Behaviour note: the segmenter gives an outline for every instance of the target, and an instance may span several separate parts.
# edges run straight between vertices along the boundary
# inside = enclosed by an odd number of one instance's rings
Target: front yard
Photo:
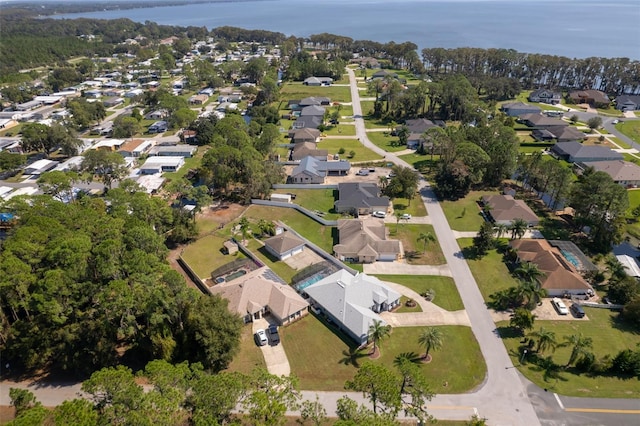
[[[400,220],[399,224],[386,224],[390,232],[389,239],[397,239],[401,241],[405,252],[406,259],[409,264],[422,265],[439,265],[447,263],[437,240],[426,244],[422,241],[418,241],[419,236],[423,233],[425,234],[430,233],[435,237],[435,233],[433,227],[427,224],[407,224]]]
[[[564,395],[597,398],[640,398],[640,381],[636,379],[623,379],[612,376],[604,375],[593,376],[583,373],[578,373],[571,368],[566,371],[560,371],[558,380],[552,379],[545,380],[544,373],[541,368],[531,363],[519,364],[522,354],[521,343],[522,337],[510,335],[507,321],[497,324],[508,352],[513,362],[525,376],[539,386]],[[589,321],[536,321],[534,328],[537,331],[541,327],[554,332],[557,340],[561,342],[565,336],[581,333],[585,336],[593,339],[593,351],[597,360],[607,355],[613,357],[620,351],[624,349],[635,349],[640,342],[640,334],[631,329],[628,325],[620,321],[617,313],[605,309],[585,308]],[[556,363],[562,365],[567,362],[571,350],[570,346],[557,349],[553,354],[547,353],[542,355],[551,355]]]
[[[367,133],[367,138],[373,143],[380,148],[388,152],[396,152],[401,151],[407,149],[405,145],[401,145],[398,141],[398,137],[390,136],[387,131],[382,132],[378,131],[371,131]]]
[[[228,367],[227,371],[239,372],[245,374],[249,374],[256,368],[266,368],[264,357],[260,348],[255,343],[251,324],[245,324],[241,330],[240,345],[239,350]]]
[[[355,350],[353,343],[333,327],[329,327],[313,315],[309,315],[303,319],[281,330],[281,338],[286,351],[292,371],[300,380],[300,388],[322,391],[343,391],[345,382],[353,378],[357,367],[369,359],[367,348],[359,352]],[[478,386],[484,378],[486,369],[479,347],[470,328],[462,326],[437,326],[444,333],[442,349],[432,352],[433,362],[421,365],[422,370],[432,385],[432,391],[439,394],[467,392]],[[370,362],[378,362],[395,371],[393,361],[396,356],[405,352],[414,352],[419,355],[425,351],[417,342],[421,327],[393,328],[391,336],[380,343],[381,357]]]
[[[340,154],[340,158],[358,162],[379,160],[384,158],[369,149],[364,147],[357,139],[324,139],[317,145],[319,149],[324,149],[328,150],[330,155],[338,154],[341,149],[343,149],[344,153]],[[354,155],[350,157],[352,150]]]
[[[431,302],[449,311],[463,310],[464,306],[456,287],[455,283],[452,278],[441,276],[426,276],[404,275],[376,275],[381,281],[387,281],[399,284],[409,288],[421,294],[430,290],[434,290],[435,297]]]
[[[457,231],[478,231],[484,220],[477,202],[482,196],[498,194],[498,191],[472,191],[463,199],[452,201],[441,201],[440,203],[451,228]]]
[[[280,92],[280,99],[292,100],[295,99],[300,100],[309,97],[328,97],[333,102],[351,102],[350,86],[330,86],[326,87],[310,86],[306,86],[301,83],[295,82],[297,83],[288,82],[281,87]]]
[[[636,143],[640,143],[640,120],[626,120],[617,124],[616,125],[616,129],[630,138],[636,142]]]

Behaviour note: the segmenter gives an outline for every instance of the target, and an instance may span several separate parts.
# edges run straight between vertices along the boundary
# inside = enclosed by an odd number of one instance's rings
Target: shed
[[[270,196],[271,201],[290,203],[291,203],[291,199],[292,199],[290,194],[271,194],[271,198]]]
[[[238,246],[234,241],[228,240],[223,243],[223,249],[224,253],[230,255],[234,254],[238,252]]]
[[[293,233],[289,232],[283,232],[264,241],[265,247],[271,254],[280,260],[284,260],[290,257],[302,252],[304,249],[305,242]]]

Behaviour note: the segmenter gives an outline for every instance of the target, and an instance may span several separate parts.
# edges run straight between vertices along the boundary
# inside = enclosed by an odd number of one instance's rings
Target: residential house
[[[610,160],[623,160],[623,155],[606,147],[600,146],[596,146],[584,145],[578,142],[558,142],[551,148],[550,153],[556,157],[572,163],[581,162],[607,161]]]
[[[303,84],[309,86],[329,86],[333,83],[333,79],[329,77],[316,77],[312,76],[307,78],[303,81]]]
[[[400,259],[403,253],[402,245],[399,240],[388,240],[388,231],[382,219],[370,217],[365,219],[339,219],[337,226],[339,237],[339,243],[333,247],[334,253],[338,260],[361,263],[371,263],[377,261],[394,261]]]
[[[360,58],[355,58],[350,60],[351,63],[355,63],[360,65],[361,67],[375,69],[379,69],[381,65],[377,59],[372,57],[364,57]]]
[[[519,121],[530,127],[540,128],[544,128],[560,126],[568,126],[569,124],[562,120],[557,118],[551,117],[537,113],[533,114],[524,114],[519,117],[518,121]]]
[[[345,270],[341,270],[308,287],[304,291],[309,297],[312,305],[321,309],[324,314],[359,345],[367,344],[369,334],[369,330],[375,321],[387,325],[378,314],[385,311],[389,311],[400,305],[400,294],[387,286],[377,278],[361,273],[355,276],[352,275]]]
[[[306,142],[314,142],[312,143],[318,142],[321,134],[319,130],[315,129],[304,128],[302,129],[298,129],[289,131],[288,135],[291,139],[291,142],[294,144]]]
[[[132,89],[132,90],[125,92],[124,95],[125,98],[133,98],[141,95],[145,92],[141,89]]]
[[[590,167],[597,171],[601,171],[606,173],[617,183],[626,187],[638,187],[640,184],[640,166],[633,163],[621,160],[615,160],[611,161],[603,161],[589,162],[589,161],[580,163],[579,166],[584,169]]]
[[[0,119],[0,130],[2,130],[9,129],[18,125],[18,122],[15,120],[8,118],[6,119]]]
[[[572,102],[576,104],[588,104],[593,107],[601,107],[605,108],[609,106],[610,100],[608,96],[604,92],[597,90],[589,89],[591,90],[582,90],[570,92],[568,95],[568,99]]]
[[[295,130],[306,128],[313,129],[317,129],[323,122],[323,116],[311,115],[305,116],[298,117],[291,127]]]
[[[34,162],[28,165],[24,169],[24,175],[39,175],[48,171],[56,167],[60,162],[45,159],[41,159]]]
[[[622,265],[627,275],[635,278],[640,280],[640,267],[637,262],[636,258],[628,255],[616,255],[616,258]]]
[[[310,156],[307,156],[301,160],[300,164],[294,168],[290,176],[290,182],[293,183],[318,184],[323,184],[325,180],[326,176],[343,176],[348,174],[351,167],[349,161],[322,161]]]
[[[124,99],[120,97],[110,97],[104,100],[103,101],[103,105],[107,108],[115,107],[124,103]]]
[[[209,291],[228,300],[228,308],[232,311],[238,313],[246,323],[259,319],[268,313],[281,325],[286,325],[307,315],[309,304],[290,286],[270,279],[273,273],[265,266],[244,276],[231,281],[222,283],[209,287]]]
[[[423,134],[427,130],[434,127],[439,127],[436,123],[430,120],[423,118],[417,119],[411,119],[406,121],[404,125],[408,128],[409,132],[415,134]]]
[[[631,111],[640,110],[640,95],[619,95],[614,101],[616,109],[623,111]]]
[[[180,156],[153,156],[148,158],[145,162],[140,168],[140,173],[144,175],[147,174],[155,174],[167,172],[174,172],[180,169],[184,164],[184,157]]]
[[[374,183],[353,182],[355,183],[341,183],[338,185],[339,199],[333,204],[338,213],[348,213],[353,212],[358,215],[363,214],[369,214],[375,211],[388,211],[390,200],[387,196],[380,196],[380,188]]]
[[[311,142],[303,142],[295,144],[292,150],[291,155],[291,161],[300,161],[304,158],[309,156],[314,158],[318,160],[327,160],[328,156],[328,150],[318,149],[316,144]]]
[[[42,101],[32,100],[22,103],[16,105],[15,108],[18,111],[30,111],[35,109],[43,105]]]
[[[326,97],[308,97],[299,101],[298,104],[300,108],[301,109],[307,106],[317,105],[320,106],[327,106],[331,104],[330,98]]]
[[[200,94],[192,96],[188,100],[190,104],[197,105],[202,105],[208,101],[209,97],[209,96],[205,94]]]
[[[137,158],[146,153],[154,146],[155,142],[154,140],[142,139],[133,139],[123,144],[117,151],[124,157],[130,157]]]
[[[189,158],[193,156],[197,151],[197,146],[185,144],[176,144],[178,145],[166,146],[157,146],[152,148],[148,153],[152,156],[171,156]]]
[[[527,222],[528,226],[537,226],[540,222],[537,216],[526,203],[524,200],[517,200],[511,195],[484,195],[482,201],[486,210],[496,224],[511,225],[517,219],[521,219]]]
[[[222,102],[216,107],[216,111],[223,112],[227,110],[237,110],[238,108],[238,104],[229,102]]]
[[[501,106],[501,111],[503,111],[507,116],[516,117],[526,114],[540,114],[542,110],[537,106],[528,104],[521,102],[513,102],[511,103],[506,103]]]
[[[145,119],[150,120],[161,120],[167,118],[169,114],[168,111],[164,109],[159,109],[161,110],[155,110],[148,113],[144,116]]]
[[[396,79],[399,77],[396,73],[386,70],[382,69],[374,73],[371,77],[372,81],[374,79],[383,79],[388,77]]]
[[[198,94],[203,94],[209,96],[209,97],[213,95],[215,91],[215,89],[211,88],[204,88],[199,91]]]
[[[520,239],[518,240],[512,240],[509,244],[516,254],[518,263],[528,262],[537,265],[539,269],[543,274],[540,280],[541,287],[545,289],[550,297],[556,297],[568,294],[575,295],[579,295],[594,291],[589,283],[580,275],[572,263],[562,254],[560,249],[552,246],[547,240],[541,239]]]
[[[197,144],[198,142],[197,135],[197,131],[193,130],[183,130],[180,136],[181,136],[182,141],[187,144]]]
[[[119,139],[105,139],[99,141],[92,146],[91,149],[107,151],[115,151],[119,149],[125,142],[125,140]]]
[[[148,133],[163,133],[167,131],[168,129],[168,122],[163,120],[159,120],[161,121],[157,121],[150,125],[148,129]]]
[[[325,108],[321,106],[317,105],[310,105],[312,106],[307,106],[303,108],[300,112],[300,117],[313,116],[317,116],[323,118],[325,113]]]
[[[531,102],[543,103],[555,105],[560,103],[562,94],[559,92],[548,89],[536,89],[529,95],[528,100]]]
[[[532,130],[532,136],[539,141],[547,141],[554,140],[558,142],[563,142],[582,141],[586,136],[585,134],[572,126],[562,125],[560,126],[554,126],[543,128],[537,128]]]
[[[293,233],[292,232],[284,231],[264,241],[266,250],[279,260],[281,261],[300,253],[304,250],[305,242]]]
[[[73,156],[61,163],[56,166],[52,171],[76,171],[80,170],[82,163],[84,160],[84,156]]]

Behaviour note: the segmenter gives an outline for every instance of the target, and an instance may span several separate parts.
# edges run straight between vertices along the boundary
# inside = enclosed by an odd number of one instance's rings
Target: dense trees
[[[158,358],[169,360],[187,359],[200,362],[208,369],[218,370],[226,366],[237,347],[241,321],[229,312],[220,298],[202,296],[194,290],[187,289],[182,278],[165,263],[164,235],[173,225],[171,210],[164,201],[139,192],[131,193],[115,188],[109,192],[108,201],[86,197],[66,205],[47,196],[35,197],[30,205],[13,199],[9,208],[20,218],[12,233],[3,243],[0,265],[0,293],[1,315],[0,343],[4,358],[17,370],[60,369],[81,374],[124,361]]]
[[[60,149],[63,154],[68,155],[77,155],[77,150],[81,143],[72,130],[60,124],[54,123],[50,126],[38,123],[26,123],[21,130],[22,136],[21,142],[22,148],[25,152],[39,152],[43,153],[48,157],[51,152],[55,149]]]

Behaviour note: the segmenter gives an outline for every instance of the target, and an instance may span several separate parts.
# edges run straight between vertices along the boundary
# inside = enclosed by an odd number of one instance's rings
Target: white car
[[[268,341],[267,336],[264,329],[259,329],[255,332],[254,337],[255,341],[258,346],[264,346],[268,344]]]
[[[412,217],[412,215],[407,213],[405,213],[401,215],[401,219],[404,220],[410,220]]]
[[[384,218],[386,217],[386,213],[382,211],[374,211],[372,214],[373,217],[380,218]]]
[[[552,299],[552,303],[560,315],[568,315],[569,311],[567,307],[564,302],[560,299],[556,297]]]
[[[612,122],[613,125],[614,123],[614,125],[619,123],[620,121],[618,119],[614,119]]]
[[[369,170],[367,169],[360,169],[357,173],[357,175],[364,176],[368,176],[369,174]]]

